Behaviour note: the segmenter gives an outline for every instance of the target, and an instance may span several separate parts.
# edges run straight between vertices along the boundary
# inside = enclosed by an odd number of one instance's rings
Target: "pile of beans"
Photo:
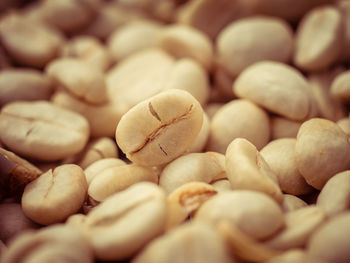
[[[350,118],[350,0],[42,0],[36,1],[2,0],[0,7],[0,263],[82,263],[105,262],[158,263],[237,263],[242,262],[281,263],[350,263]]]

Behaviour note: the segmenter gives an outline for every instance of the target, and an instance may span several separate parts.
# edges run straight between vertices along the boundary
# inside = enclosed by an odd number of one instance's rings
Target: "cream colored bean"
[[[86,63],[74,58],[61,58],[51,62],[46,68],[47,75],[50,77],[57,86],[62,87],[78,98],[89,103],[95,104],[99,104],[107,102],[107,91],[105,83],[103,74],[97,70],[93,68]]]
[[[173,228],[177,226],[185,220],[189,215],[198,210],[201,205],[213,196],[217,194],[217,192],[211,185],[201,182],[189,182],[179,187],[169,194],[167,200],[168,206],[167,229]]]
[[[120,148],[127,156],[132,161],[138,164],[150,166],[162,165],[171,161],[183,153],[189,148],[201,129],[203,117],[203,111],[198,101],[186,91],[174,90],[165,91],[138,104],[125,114],[121,119],[116,130],[116,140]]]
[[[319,227],[325,220],[326,216],[322,209],[318,207],[314,206],[307,206],[294,211],[288,212],[285,216],[286,227],[276,234],[276,235],[264,242],[265,246],[278,250],[286,250],[294,248],[301,248],[305,246],[307,242],[310,237]]]
[[[157,186],[151,183],[143,183],[134,185],[126,190],[111,196],[102,203],[89,212],[84,225],[86,233],[94,249],[96,258],[106,260],[115,260],[127,258],[134,254],[142,247],[146,245],[149,241],[163,232],[165,228],[167,207],[166,206],[166,198],[164,192]]]
[[[76,31],[80,29],[86,25],[91,22],[94,17],[100,1],[96,0],[88,0],[78,1],[62,0],[58,2],[49,0],[44,0],[41,6],[41,13],[44,19],[49,23],[63,31],[68,33]]]
[[[6,243],[15,236],[24,231],[28,229],[33,229],[38,228],[38,225],[26,217],[23,212],[20,204],[14,203],[5,203],[0,205],[0,240]]]
[[[151,168],[142,166],[135,164],[129,164],[124,165],[120,165],[105,169],[98,174],[98,176],[95,176],[90,183],[88,190],[89,197],[97,201],[102,202],[107,198],[115,193],[122,191],[126,189],[132,185],[141,182],[151,182],[157,184],[158,182],[158,176]]]
[[[233,77],[235,77],[247,67],[259,61],[267,60],[283,62],[287,63],[290,59],[293,47],[293,33],[291,27],[284,21],[278,18],[259,16],[245,18],[232,22],[223,29],[218,36],[216,45],[218,60],[221,66]]]
[[[284,138],[282,139],[274,140],[267,144],[260,152],[262,156],[265,160],[271,169],[277,177],[280,188],[285,193],[296,195],[301,195],[309,193],[313,188],[308,185],[303,177],[298,170],[295,160],[295,152],[296,138]]]
[[[89,136],[89,126],[85,118],[78,114],[58,107],[46,101],[40,101],[36,102],[15,102],[8,104],[2,108],[0,115],[0,138],[3,143],[16,153],[40,160],[51,161],[62,159],[70,155],[77,153],[83,149]]]
[[[345,71],[337,76],[332,83],[330,91],[333,97],[343,101],[349,101],[350,99],[350,87],[349,83],[350,79],[350,71]]]
[[[120,61],[131,55],[144,49],[155,47],[157,46],[161,33],[163,29],[161,24],[151,20],[135,20],[122,26],[118,28],[109,36],[108,43],[108,48],[110,53],[116,61]]]
[[[303,123],[298,132],[296,145],[295,148],[295,155],[297,167],[299,171],[305,179],[307,183],[319,190],[323,187],[328,180],[337,173],[350,168],[350,146],[348,137],[336,123],[325,119],[315,118]]]
[[[331,93],[331,85],[335,78],[338,78],[339,74],[340,76],[344,70],[341,66],[333,70],[329,70],[324,72],[311,74],[308,78],[310,83],[316,104],[317,108],[318,108],[319,116],[333,121],[336,121],[345,116],[344,106],[341,104],[339,100],[334,98]]]
[[[202,205],[195,215],[195,220],[212,224],[217,225],[223,220],[227,220],[231,223],[239,228],[243,232],[252,238],[258,240],[262,240],[272,236],[274,234],[284,226],[284,216],[282,211],[278,204],[273,199],[266,195],[255,191],[241,190],[236,190],[229,192],[223,192],[218,194],[207,201]]]
[[[21,69],[12,69],[2,70],[0,73],[0,105],[4,105],[11,102],[18,100],[24,100],[28,101],[35,100],[43,100],[48,99],[52,92],[52,87],[51,83],[48,78],[39,71],[31,69],[23,68]]]
[[[259,150],[268,143],[270,136],[270,127],[268,115],[264,110],[247,100],[233,100],[222,107],[216,112],[211,121],[210,126],[210,135],[207,148],[208,150],[223,153],[225,153],[227,147],[231,141],[237,138],[245,138],[253,143]]]
[[[63,225],[56,225],[45,228],[36,232],[26,232],[21,235],[10,243],[8,250],[2,258],[2,263],[24,263],[47,262],[52,262],[53,260],[57,262],[88,263],[93,263],[93,257],[91,249],[86,239],[77,231],[71,227]]]
[[[241,138],[237,138],[231,142],[226,151],[226,168],[227,176],[233,189],[240,189],[260,191],[270,196],[278,202],[281,203],[283,199],[283,196],[280,188],[278,184],[278,180],[276,176],[254,145],[245,139]]]
[[[296,46],[294,56],[294,63],[303,70],[314,71],[324,69],[336,62],[340,54],[343,43],[342,40],[342,20],[340,11],[332,6],[321,6],[313,9],[305,15],[299,24],[297,29],[296,40]]]
[[[85,117],[89,121],[91,136],[94,137],[113,137],[115,132],[116,127],[123,113],[128,109],[121,104],[117,104],[110,102],[100,105],[95,105],[84,102],[73,96],[65,92],[58,91],[51,98],[52,102],[58,106],[78,113]]]
[[[289,119],[281,117],[272,117],[271,120],[271,139],[274,140],[282,138],[296,138],[299,129],[303,122],[290,120]]]
[[[349,225],[350,223],[350,213],[348,212],[339,215],[333,218],[319,228],[312,236],[307,245],[308,255],[315,258],[320,259],[321,262],[328,263],[335,262],[340,263],[344,263],[349,262],[350,258],[350,252],[348,248],[349,247],[350,237]]]
[[[237,78],[233,86],[234,92],[238,97],[248,99],[260,105],[274,113],[276,113],[292,120],[304,120],[309,116],[312,104],[310,87],[305,78],[295,69],[285,64],[279,62],[263,61],[254,64],[246,68]]]
[[[83,170],[79,166],[73,165],[62,165],[41,175],[40,177],[28,184],[25,188],[22,198],[22,208],[26,216],[38,223],[46,225],[63,221],[69,216],[79,210],[85,199],[87,191],[87,184]]]
[[[104,45],[97,39],[93,37],[89,36],[79,36],[70,40],[63,48],[62,52],[62,56],[66,57],[70,57],[79,59],[85,62],[90,66],[95,68],[103,72],[107,70],[110,66],[112,61],[111,60],[110,55],[108,51]]]
[[[210,122],[208,117],[206,113],[204,111],[203,117],[203,121],[201,129],[196,138],[193,142],[189,149],[189,152],[202,152],[204,149],[207,143],[209,137],[210,129]]]
[[[0,34],[3,46],[13,59],[22,65],[37,67],[43,67],[51,60],[58,55],[59,49],[63,42],[63,38],[59,32],[42,23],[24,18],[18,14],[12,13],[2,18],[0,24]]]
[[[345,171],[335,175],[329,179],[322,189],[317,199],[317,204],[325,213],[328,217],[332,217],[349,209],[350,205],[350,171]]]
[[[163,90],[174,89],[178,89],[188,91],[192,95],[199,101],[202,106],[206,105],[209,98],[209,93],[210,89],[209,80],[207,75],[203,67],[195,61],[190,59],[184,58],[185,59],[180,59],[175,63],[173,68],[170,73],[163,89]]]
[[[230,257],[229,253],[222,238],[210,225],[192,222],[183,225],[161,237],[154,240],[137,256],[130,262],[135,263],[143,263],[141,262],[158,263],[164,262],[173,263],[179,262],[188,263],[212,263],[216,262],[229,263],[227,262],[235,263],[236,261]]]
[[[291,212],[307,206],[307,203],[298,197],[293,195],[285,194],[284,195],[282,206],[282,208],[284,212]]]
[[[172,192],[183,184],[196,181],[196,182],[200,182],[209,183],[216,179],[222,178],[226,178],[225,165],[225,159],[223,155],[218,153],[212,152],[208,152],[204,153],[191,153],[180,157],[176,159],[163,168],[159,180],[159,184],[168,194]]]
[[[88,166],[97,161],[106,158],[118,158],[118,150],[116,145],[114,141],[107,137],[103,137],[98,139],[93,140],[89,143],[87,145],[83,151],[77,155],[68,158],[62,161],[65,163],[75,163],[83,169],[87,168]]]
[[[0,188],[6,192],[13,194],[21,193],[26,185],[41,175],[42,173],[38,168],[26,160],[18,156],[12,152],[6,150],[0,147],[0,172],[1,176],[0,183]]]
[[[348,118],[344,118],[339,120],[338,119],[337,123],[346,135],[350,136],[350,119]]]
[[[195,60],[207,70],[211,69],[213,58],[213,48],[212,43],[208,36],[196,29],[187,25],[175,24],[167,27],[162,31],[159,37],[159,46],[172,55],[176,58],[191,58]]]
[[[94,178],[100,174],[106,169],[126,164],[123,160],[115,158],[106,158],[99,160],[89,165],[84,171],[84,172],[86,176],[87,184],[90,185],[90,184],[93,179]]]

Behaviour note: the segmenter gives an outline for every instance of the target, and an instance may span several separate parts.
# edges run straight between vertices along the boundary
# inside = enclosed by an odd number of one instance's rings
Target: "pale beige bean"
[[[278,184],[278,180],[276,176],[254,145],[245,139],[241,138],[237,138],[231,142],[226,151],[226,168],[227,176],[233,189],[240,189],[260,191],[270,196],[278,202],[281,203],[283,199],[283,196],[280,188]]]
[[[87,145],[83,151],[76,155],[71,157],[66,158],[62,163],[74,163],[78,165],[83,169],[87,168],[88,166],[97,161],[106,158],[118,158],[118,150],[116,145],[114,141],[110,138],[106,137],[102,137],[91,141]]]
[[[95,15],[100,1],[96,0],[85,0],[81,1],[73,0],[62,0],[57,2],[49,0],[44,0],[40,6],[41,10],[41,14],[46,21],[50,24],[58,28],[63,31],[68,33],[76,31],[80,29],[86,25],[91,22]]]
[[[70,57],[79,59],[85,62],[90,66],[94,68],[103,72],[107,70],[110,66],[112,62],[108,51],[104,45],[97,39],[93,37],[89,36],[79,36],[73,38],[63,47],[62,52],[62,56],[66,57]]]
[[[277,177],[279,186],[284,193],[295,195],[301,195],[309,193],[313,188],[307,184],[305,180],[298,170],[295,160],[295,152],[296,138],[281,138],[283,139],[274,140],[267,144],[260,152],[262,156],[265,160],[271,169]]]
[[[45,66],[47,63],[58,55],[59,49],[63,42],[63,38],[60,33],[42,23],[29,20],[15,13],[12,13],[2,18],[0,24],[0,34],[3,46],[12,58],[19,63],[26,66],[41,67]]]
[[[350,79],[350,71],[345,71],[337,76],[332,83],[330,91],[331,95],[336,98],[343,101],[349,101],[350,99],[350,87],[349,83]]]
[[[254,16],[234,21],[226,26],[220,33],[217,38],[216,46],[218,63],[233,77],[235,77],[247,67],[259,61],[267,60],[283,62],[287,63],[290,59],[293,47],[293,33],[291,27],[284,21],[278,18],[259,16]]]
[[[206,1],[198,0],[194,0],[186,3],[179,11],[177,18],[177,22],[189,25],[202,31],[207,34],[210,38],[214,39],[220,31],[227,24],[237,17],[237,2],[229,0],[204,0]],[[209,16],[212,22],[208,23]]]
[[[93,179],[94,178],[100,174],[106,169],[126,164],[123,160],[116,158],[106,158],[99,160],[89,165],[84,171],[84,172],[86,176],[87,184],[90,185],[90,184]]]
[[[108,43],[108,49],[114,60],[120,61],[131,55],[140,51],[144,49],[155,47],[158,45],[159,38],[163,29],[162,25],[152,20],[135,20],[122,26],[118,28],[109,36]]]
[[[182,185],[169,194],[167,200],[168,206],[167,229],[173,228],[177,226],[181,223],[191,214],[198,210],[201,205],[213,196],[217,194],[217,192],[211,185],[201,182],[190,182]]]
[[[350,146],[348,137],[336,123],[325,119],[315,118],[303,123],[298,132],[296,145],[295,148],[295,155],[297,167],[299,171],[305,179],[307,183],[319,190],[323,187],[328,180],[337,173],[346,170],[350,168]]]
[[[16,153],[40,160],[51,161],[62,159],[70,155],[77,153],[83,149],[89,137],[89,125],[85,118],[78,114],[58,107],[51,103],[44,101],[36,102],[15,102],[8,104],[2,108],[0,115],[0,138],[3,143]]]
[[[203,111],[198,101],[191,95],[187,92],[175,89],[173,90],[165,91],[138,104],[127,112],[121,119],[116,130],[116,140],[118,145],[130,160],[138,164],[150,166],[162,165],[173,160],[185,152],[189,148],[201,129],[203,117]]]
[[[265,111],[248,100],[233,100],[226,104],[218,110],[212,118],[210,125],[210,135],[207,148],[208,150],[223,153],[225,153],[228,145],[236,138],[245,138],[250,141],[259,149],[263,147],[268,143],[270,136],[270,130],[269,117]]]
[[[65,223],[67,225],[83,233],[84,229],[83,228],[86,218],[86,215],[78,213],[76,214],[74,214],[68,217]]]
[[[262,240],[271,236],[274,234],[284,226],[284,216],[282,211],[278,204],[271,198],[265,194],[254,191],[242,190],[236,190],[229,192],[223,192],[218,194],[207,201],[201,206],[195,215],[195,220],[212,224],[217,225],[223,220],[227,220],[238,228],[250,237],[257,240]]]
[[[154,240],[137,256],[130,262],[135,263],[141,263],[145,262],[152,263],[160,263],[164,262],[171,263],[181,262],[186,263],[213,263],[217,262],[226,263],[235,263],[236,261],[230,257],[229,251],[227,249],[224,241],[220,235],[209,225],[196,222],[192,222],[183,225],[161,237]]]
[[[78,98],[89,103],[95,104],[99,104],[107,102],[107,91],[105,83],[103,74],[86,63],[77,59],[73,58],[61,58],[51,62],[46,68],[47,75],[51,78],[56,85],[65,89]]]
[[[115,260],[127,258],[134,254],[142,247],[146,245],[149,241],[163,232],[165,228],[167,211],[165,194],[157,185],[145,182],[134,185],[126,190],[111,196],[102,203],[90,211],[87,217],[84,225],[86,233],[94,249],[96,258],[106,260]]]
[[[299,129],[303,122],[290,120],[289,119],[281,117],[272,117],[271,120],[271,139],[273,140],[283,138],[296,138]]]
[[[7,251],[2,258],[2,263],[24,263],[47,262],[53,262],[92,263],[93,261],[93,255],[90,246],[84,236],[73,228],[65,225],[54,225],[56,226],[47,227],[35,232],[26,232],[21,235],[12,241],[9,246]]]
[[[334,79],[339,78],[337,77],[341,75],[345,68],[338,67],[333,70],[328,70],[323,72],[310,74],[308,77],[312,91],[318,110],[319,116],[333,121],[336,121],[345,116],[345,111],[343,106],[340,101],[332,96],[332,92],[331,87],[332,83],[334,83]]]
[[[121,104],[117,104],[110,102],[100,105],[95,105],[88,103],[84,102],[69,94],[65,92],[57,91],[51,98],[52,102],[58,106],[78,113],[85,117],[88,121],[90,126],[90,132],[92,137],[113,137],[118,123],[123,113],[128,109]]]
[[[232,190],[231,184],[229,180],[227,179],[219,179],[221,180],[217,180],[211,183],[211,184],[213,187],[217,192],[230,191]]]
[[[343,132],[349,136],[350,136],[350,119],[348,118],[344,118],[339,120],[338,119],[337,123],[343,131]]]
[[[128,109],[140,102],[160,92],[163,88],[173,68],[175,61],[170,55],[159,49],[146,49],[132,55],[115,66],[107,73],[106,78],[107,87],[112,100],[117,104],[126,105]]]
[[[50,170],[42,175],[38,178],[27,185],[22,196],[22,207],[25,214],[27,216],[35,222],[46,225],[63,221],[69,216],[77,212],[82,205],[85,199],[87,191],[87,184],[83,170],[79,166],[73,165],[64,165],[57,167],[54,171]]]
[[[335,175],[329,179],[322,189],[317,199],[317,204],[325,213],[328,217],[332,217],[349,209],[350,205],[350,171],[345,171]]]
[[[206,105],[209,98],[210,86],[208,77],[203,67],[195,61],[191,59],[184,58],[178,60],[174,65],[162,90],[174,89],[178,89],[187,91],[197,99],[202,106]]]
[[[307,206],[307,203],[303,200],[296,196],[288,194],[284,194],[283,202],[282,204],[282,208],[284,212],[291,212]]]
[[[180,157],[165,166],[161,173],[159,180],[159,184],[168,194],[170,193],[182,185],[189,182],[200,182],[209,183],[216,179],[222,178],[226,178],[225,165],[225,159],[224,155],[218,153],[212,152],[207,152],[205,153],[191,153]]]
[[[264,61],[262,62],[258,62],[246,68],[237,78],[233,86],[234,92],[238,97],[248,99],[260,105],[274,113],[276,113],[292,120],[303,120],[307,118],[312,108],[311,91],[308,83],[302,74],[295,69],[283,63],[270,61]]]
[[[237,226],[231,222],[227,220],[221,220],[217,228],[220,234],[224,237],[227,244],[232,254],[241,259],[245,262],[259,262],[270,259],[279,255],[281,252],[266,247],[256,240],[245,233]]]
[[[167,27],[162,31],[159,37],[159,46],[170,54],[177,58],[190,58],[196,61],[201,65],[207,70],[210,70],[212,65],[213,59],[213,46],[211,41],[207,35],[200,31],[192,27],[185,25],[178,24],[174,24]]]
[[[124,165],[120,165],[105,169],[92,179],[89,185],[88,192],[89,197],[94,199],[96,201],[102,202],[107,198],[115,193],[122,191],[135,184],[141,182],[151,182],[157,184],[158,182],[158,176],[151,168],[142,166],[135,164],[128,164]]]
[[[26,217],[23,212],[20,204],[14,203],[4,203],[0,205],[0,240],[6,243],[20,233],[25,230],[38,228],[38,225]]]
[[[284,229],[283,229],[271,238],[264,242],[265,246],[278,250],[288,250],[294,248],[301,248],[305,246],[311,236],[319,227],[325,220],[326,216],[322,209],[316,206],[307,206],[294,211],[289,212],[285,214],[285,219],[286,225]]]
[[[330,220],[319,228],[312,236],[307,245],[308,255],[315,258],[319,258],[321,262],[328,263],[335,262],[340,263],[344,263],[349,262],[350,258],[349,241],[350,243],[350,230],[349,226],[350,222],[350,213],[346,212],[335,217]]]
[[[203,117],[203,121],[201,129],[196,138],[193,142],[189,149],[189,152],[202,152],[204,149],[207,143],[209,137],[210,129],[210,121],[206,113],[204,111]]]
[[[47,77],[39,71],[31,69],[25,68],[18,69],[12,69],[2,70],[0,73],[0,105],[4,105],[11,102],[18,100],[24,100],[28,101],[35,100],[44,100],[49,99],[52,92],[52,87],[51,83]]]
[[[18,156],[12,152],[6,150],[0,147],[0,172],[1,176],[0,181],[0,188],[6,192],[9,192],[13,194],[21,193],[26,185],[41,175],[43,173],[38,168],[26,160]]]
[[[342,38],[342,20],[340,11],[336,8],[332,6],[321,6],[313,9],[304,16],[298,26],[296,36],[296,46],[294,56],[294,63],[303,70],[314,71],[324,69],[336,62],[340,54],[343,45]]]

